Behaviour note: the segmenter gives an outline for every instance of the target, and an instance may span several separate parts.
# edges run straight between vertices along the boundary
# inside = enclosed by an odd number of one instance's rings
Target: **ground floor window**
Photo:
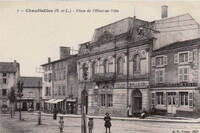
[[[105,94],[101,94],[100,97],[100,104],[101,106],[105,106],[106,102],[105,104]]]
[[[158,92],[156,93],[157,101],[158,106],[159,105],[163,105],[164,103],[164,93],[162,92]]]
[[[112,107],[113,105],[113,94],[100,94],[100,106]]]
[[[188,92],[180,92],[180,104],[183,105],[188,105]]]

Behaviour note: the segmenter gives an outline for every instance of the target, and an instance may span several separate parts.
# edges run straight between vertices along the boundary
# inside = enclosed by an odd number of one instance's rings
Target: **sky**
[[[42,76],[42,73],[37,73],[35,68],[39,68],[41,64],[47,63],[47,58],[51,57],[51,61],[59,59],[59,46],[64,46],[73,47],[76,51],[78,48],[78,44],[90,41],[93,35],[95,29],[127,17],[131,17],[135,16],[140,19],[148,21],[153,21],[161,18],[161,5],[168,5],[168,16],[171,17],[183,14],[188,13],[200,24],[200,2],[195,1],[191,2],[187,1],[182,2],[176,1],[164,1],[160,2],[154,1],[142,1],[144,2],[134,1],[119,2],[113,1],[76,1],[42,1],[44,2],[32,1],[16,2],[12,1],[8,2],[2,1],[0,3],[0,62],[11,62],[15,60],[20,63],[21,76]],[[44,13],[27,12],[30,10],[36,10],[39,9],[46,9],[54,11],[52,12],[42,12]],[[109,10],[110,12],[92,12],[94,9]],[[75,11],[70,13],[60,11],[65,9]],[[91,12],[75,12],[77,10],[91,10]],[[111,8],[116,10],[115,12],[111,12]],[[58,12],[53,12],[57,10]]]

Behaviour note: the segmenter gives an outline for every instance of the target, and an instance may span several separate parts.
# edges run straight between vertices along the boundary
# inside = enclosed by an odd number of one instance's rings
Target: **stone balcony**
[[[100,73],[96,74],[92,77],[92,81],[96,82],[107,81],[115,81],[116,80],[116,76],[114,72],[109,72],[107,73]]]

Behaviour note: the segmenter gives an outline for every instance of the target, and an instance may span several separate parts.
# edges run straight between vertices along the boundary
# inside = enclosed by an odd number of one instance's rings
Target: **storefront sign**
[[[147,81],[138,81],[136,82],[129,82],[129,87],[132,88],[142,87],[146,87],[149,86],[149,82]],[[115,83],[115,88],[126,88],[127,86],[127,82],[123,82],[119,83]]]

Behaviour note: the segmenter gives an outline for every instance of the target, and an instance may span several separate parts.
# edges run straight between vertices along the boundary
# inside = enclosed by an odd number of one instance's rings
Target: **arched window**
[[[106,61],[105,59],[103,66],[104,64],[104,73],[108,73],[109,71],[109,62],[107,58]]]
[[[133,59],[133,68],[134,72],[140,72],[141,62],[139,54],[136,54]]]
[[[94,62],[92,64],[92,75],[96,74],[97,72],[97,64],[98,63]]]
[[[88,66],[84,63],[82,66],[83,78],[85,80],[89,79],[88,78]]]
[[[123,60],[121,56],[119,59],[118,57],[117,64],[117,74],[122,74],[123,72]]]

